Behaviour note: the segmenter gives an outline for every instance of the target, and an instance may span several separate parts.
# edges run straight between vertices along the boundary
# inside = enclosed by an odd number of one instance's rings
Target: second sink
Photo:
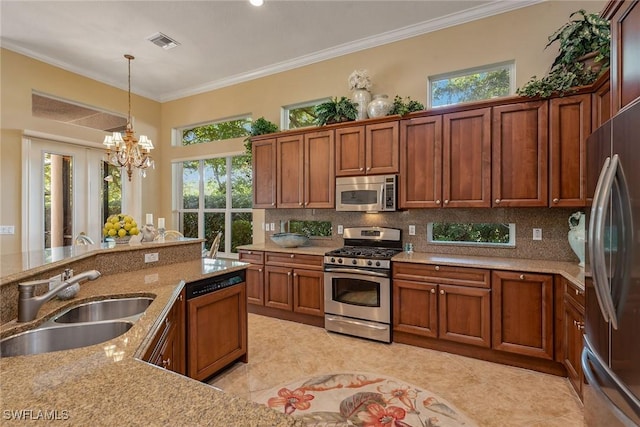
[[[91,322],[120,319],[142,314],[153,301],[153,298],[145,297],[134,297],[132,298],[123,298],[109,299],[91,302],[79,305],[72,308],[54,319],[54,323],[72,323]]]

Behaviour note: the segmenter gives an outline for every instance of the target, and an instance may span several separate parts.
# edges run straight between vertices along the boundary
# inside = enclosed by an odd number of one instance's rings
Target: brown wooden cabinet
[[[394,263],[393,272],[393,332],[400,332],[488,348],[491,344],[491,313],[491,294],[488,270],[479,269],[405,263]]]
[[[239,261],[250,263],[246,270],[247,300],[248,304],[264,305],[264,253],[260,251],[244,250],[238,250],[239,256]]]
[[[188,376],[198,380],[204,380],[238,359],[247,360],[247,307],[246,284],[242,283],[191,299],[187,303],[188,325]]]
[[[592,101],[591,100],[592,110],[592,131],[600,127],[603,123],[611,118],[611,97],[609,71],[607,71],[594,85],[594,91],[591,95]]]
[[[493,107],[492,128],[492,179],[493,207],[537,207],[548,206],[548,101],[533,101]]]
[[[269,139],[256,141],[252,142],[252,159],[253,181],[253,207],[262,209],[267,208],[276,208],[276,138]]]
[[[582,386],[584,379],[581,363],[581,356],[583,347],[584,315],[584,291],[576,287],[563,278],[558,281],[563,293],[562,314],[560,329],[562,336],[562,349],[561,360],[564,364],[566,368],[568,377],[577,394],[582,398]]]
[[[550,99],[549,143],[550,149],[549,163],[550,173],[549,178],[550,184],[549,207],[585,207],[587,197],[586,182],[586,140],[591,132],[591,94],[586,94],[577,95]]]
[[[276,195],[278,208],[333,208],[335,204],[334,141],[334,132],[331,130],[300,134],[277,138],[277,186]]]
[[[493,348],[497,350],[545,359],[554,359],[554,311],[553,276],[550,275],[508,271],[492,271],[492,305],[493,327]]]
[[[399,172],[399,125],[397,120],[365,125],[338,128],[335,131],[335,176],[349,176],[371,174],[395,174]]]
[[[637,54],[640,50],[640,4],[637,0],[609,1],[602,15],[611,21],[611,46],[610,67],[612,114],[614,114],[640,96],[640,55]]]
[[[186,375],[186,362],[185,353],[186,345],[185,322],[185,293],[183,289],[162,322],[160,328],[154,337],[152,343],[143,357],[148,362],[183,375]]]

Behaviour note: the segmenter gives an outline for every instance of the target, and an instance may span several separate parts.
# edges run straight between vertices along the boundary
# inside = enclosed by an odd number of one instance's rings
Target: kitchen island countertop
[[[70,350],[36,355],[0,358],[0,387],[3,425],[31,424],[36,420],[45,424],[63,422],[67,425],[139,425],[143,426],[162,425],[211,425],[282,426],[299,425],[299,421],[263,406],[224,392],[205,384],[152,365],[139,359],[149,346],[165,315],[187,282],[245,268],[246,264],[237,261],[199,259],[154,268],[102,276],[94,281],[82,283],[77,297],[70,301],[52,300],[42,307],[36,321],[20,324],[13,321],[2,325],[0,336],[5,337],[21,330],[33,328],[70,306],[85,301],[127,296],[154,296],[154,301],[143,315],[128,332],[112,340],[96,345]]]

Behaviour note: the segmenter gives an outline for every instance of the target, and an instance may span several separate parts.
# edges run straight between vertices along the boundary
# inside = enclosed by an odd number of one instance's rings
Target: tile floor
[[[237,363],[210,380],[210,384],[249,400],[260,391],[312,375],[336,372],[368,372],[391,376],[431,391],[448,400],[481,426],[573,427],[583,425],[582,406],[567,379],[560,377],[402,344],[384,344],[328,332],[319,328],[267,317],[249,314],[249,364]]]

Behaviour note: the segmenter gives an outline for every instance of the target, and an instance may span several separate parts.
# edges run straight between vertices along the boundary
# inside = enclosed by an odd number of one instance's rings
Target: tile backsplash
[[[474,255],[555,260],[574,262],[578,263],[578,259],[569,246],[567,235],[569,230],[568,219],[573,212],[585,209],[571,208],[518,208],[462,209],[453,208],[449,209],[420,209],[372,214],[352,212],[339,212],[327,209],[271,209],[265,211],[265,222],[279,224],[281,220],[301,220],[330,221],[333,225],[333,234],[332,238],[313,239],[312,244],[320,246],[341,246],[343,242],[342,236],[337,234],[338,224],[345,227],[366,226],[381,226],[401,229],[403,242],[413,243],[415,251],[433,253]],[[516,224],[516,248],[496,248],[469,246],[457,246],[427,243],[427,222],[499,222]],[[542,240],[536,242],[532,238],[533,227],[542,229]],[[413,237],[409,235],[409,225],[415,225],[416,233]],[[266,239],[274,232],[267,232]]]

